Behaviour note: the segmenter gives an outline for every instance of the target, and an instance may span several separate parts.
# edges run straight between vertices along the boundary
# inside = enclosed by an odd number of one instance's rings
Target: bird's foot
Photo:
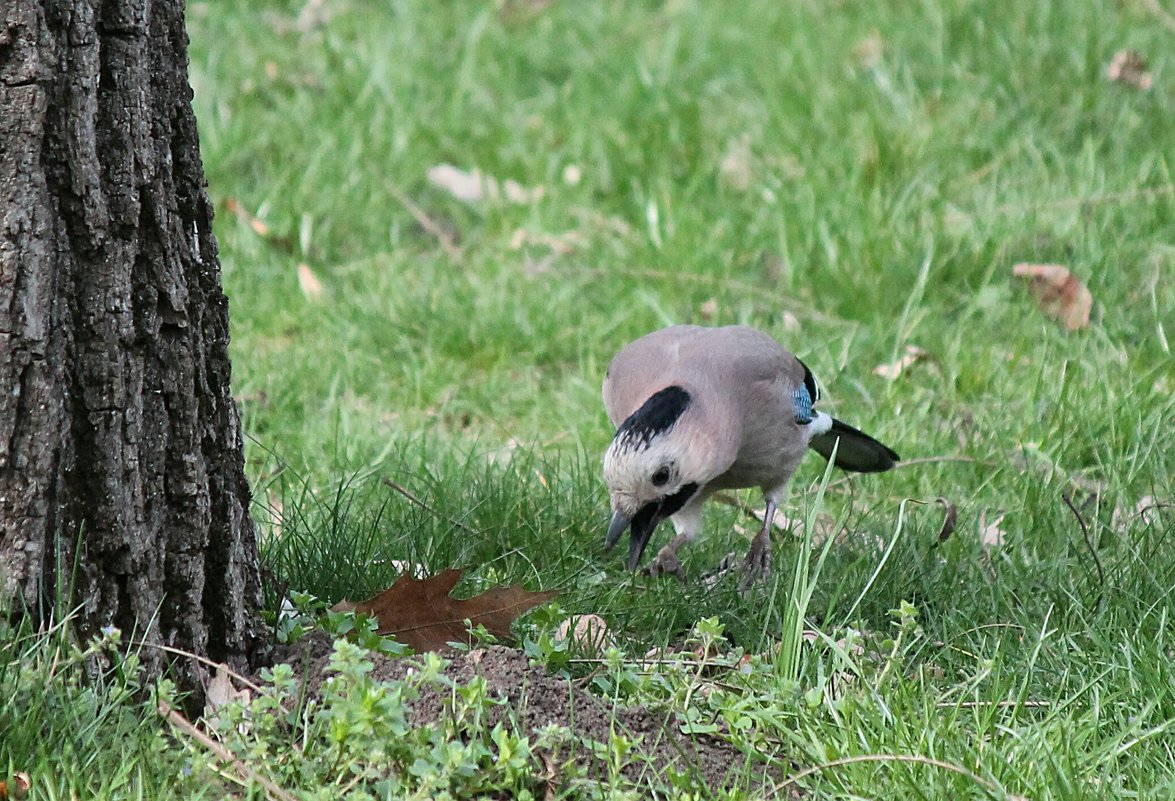
[[[641,570],[642,574],[654,577],[671,575],[684,582],[686,578],[685,571],[678,558],[674,549],[663,547],[652,561]]]
[[[739,589],[740,594],[745,596],[753,585],[761,579],[766,579],[769,575],[771,563],[771,550],[769,537],[758,536],[753,539],[750,547],[743,561]]]

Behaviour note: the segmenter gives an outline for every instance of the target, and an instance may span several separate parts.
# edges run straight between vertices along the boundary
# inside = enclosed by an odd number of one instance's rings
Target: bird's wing
[[[745,420],[759,420],[758,430],[749,430],[744,438],[771,441],[773,446],[790,450],[815,413],[811,406],[818,400],[819,393],[812,373],[800,360],[777,343],[773,338],[754,329],[736,329],[730,333],[737,340],[726,350],[739,356],[731,361],[738,365],[741,378],[737,383],[747,388],[737,396],[743,405],[741,412]],[[890,470],[900,459],[897,453],[879,441],[842,421],[832,418],[829,431],[811,437],[807,446],[829,459],[837,442],[835,464],[839,468],[856,472],[880,472]]]

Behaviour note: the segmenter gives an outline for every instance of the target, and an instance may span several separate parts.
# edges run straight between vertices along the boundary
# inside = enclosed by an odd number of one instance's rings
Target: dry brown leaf
[[[214,729],[217,721],[217,711],[222,707],[230,702],[239,700],[247,705],[251,699],[251,693],[246,687],[238,690],[234,687],[231,678],[231,672],[226,664],[218,664],[212,679],[205,685],[205,700],[204,717]]]
[[[1035,296],[1038,306],[1043,313],[1061,322],[1068,330],[1077,330],[1088,326],[1092,302],[1091,294],[1078,278],[1062,265],[1018,263],[1013,268],[1013,276],[1029,281],[1029,290]]]
[[[907,345],[902,356],[894,363],[878,365],[873,369],[873,373],[891,381],[895,380],[906,370],[919,361],[929,358],[929,352],[917,345]]]
[[[957,517],[957,506],[949,501],[944,497],[940,497],[935,501],[944,507],[944,520],[938,536],[938,542],[945,542],[953,533],[956,527]]]
[[[700,303],[699,311],[699,315],[702,320],[708,322],[713,321],[717,316],[719,309],[717,301],[712,298]]]
[[[456,199],[469,203],[482,202],[491,192],[491,188],[481,170],[476,168],[470,171],[465,171],[448,164],[442,164],[428,169],[427,178],[430,183],[446,191]],[[497,184],[495,180],[492,185],[493,197],[498,194]]]
[[[987,552],[994,548],[1002,547],[1005,543],[1007,533],[999,526],[1007,514],[1001,510],[995,513],[989,522],[986,510],[980,513],[979,527],[980,531],[980,543]]]
[[[526,187],[511,179],[501,182],[476,168],[466,171],[449,164],[441,164],[428,169],[427,180],[433,185],[447,192],[456,199],[472,204],[490,200],[504,199],[517,204],[524,204],[539,201],[545,194],[544,187]]]
[[[321,282],[309,266],[304,263],[299,263],[297,268],[299,285],[305,297],[312,302],[317,302],[321,300],[324,292],[323,286]]]
[[[511,437],[498,449],[488,452],[486,456],[488,462],[492,464],[508,464],[512,460],[515,453],[522,444],[515,438]]]
[[[557,595],[556,591],[531,592],[516,586],[492,588],[481,594],[467,599],[453,599],[449,594],[462,575],[461,569],[448,569],[430,578],[419,580],[407,575],[402,576],[386,591],[366,601],[351,603],[345,599],[332,607],[332,611],[355,611],[376,617],[378,634],[391,634],[417,652],[433,651],[445,648],[449,642],[472,643],[465,621],[469,620],[472,626],[481,625],[495,637],[508,638],[513,620],[519,615],[550,600]]]
[[[507,179],[502,184],[502,191],[506,199],[513,203],[520,204],[530,203],[538,200],[542,198],[545,193],[542,187],[530,188],[526,187],[511,179]]]
[[[6,781],[0,781],[0,801],[7,801],[7,799],[23,799],[27,794],[31,786],[31,776],[26,772],[20,771],[14,773],[10,779]]]
[[[730,140],[727,144],[725,152],[719,164],[718,173],[719,179],[723,186],[734,191],[744,192],[750,188],[754,177],[752,164],[751,141],[749,134],[744,134],[739,137]]]
[[[875,29],[856,43],[853,49],[853,59],[860,68],[866,71],[872,70],[879,66],[884,56],[884,41],[879,31]]]
[[[601,652],[612,644],[607,625],[602,617],[592,614],[586,614],[568,618],[561,623],[556,633],[556,639],[568,641],[586,650],[593,652]]]
[[[1165,503],[1157,500],[1150,494],[1139,499],[1132,509],[1125,509],[1116,506],[1113,511],[1111,521],[1111,527],[1119,533],[1124,533],[1137,521],[1144,526],[1161,525],[1161,515],[1167,510],[1175,509],[1175,503]]]
[[[835,639],[835,644],[847,655],[851,657],[858,657],[866,654],[859,632],[855,632],[855,636],[850,639],[848,635]],[[801,634],[802,639],[811,646],[824,642],[825,638],[818,630],[804,629]]]
[[[248,225],[257,234],[263,237],[268,236],[269,232],[267,224],[251,214],[244,207],[235,197],[228,197],[225,201],[226,208],[229,212]]]
[[[1149,66],[1145,58],[1133,50],[1124,49],[1116,52],[1107,67],[1107,76],[1110,81],[1123,83],[1142,91],[1149,90],[1153,84],[1153,77],[1149,70]]]

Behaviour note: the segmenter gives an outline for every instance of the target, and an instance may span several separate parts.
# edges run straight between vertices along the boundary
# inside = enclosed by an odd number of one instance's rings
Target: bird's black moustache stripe
[[[680,386],[672,385],[661,390],[654,394],[635,412],[626,419],[617,430],[616,439],[622,440],[631,445],[643,446],[648,444],[652,438],[672,428],[690,404],[691,396]]]
[[[698,486],[695,482],[691,482],[682,486],[676,493],[663,499],[658,514],[661,517],[669,517],[677,513],[693,496],[697,490]]]
[[[648,504],[641,508],[633,518],[632,525],[635,530],[652,523],[659,522],[677,513],[689,500],[696,493],[698,486],[694,481],[684,485],[674,494]]]
[[[645,550],[654,531],[660,522],[678,512],[697,491],[698,485],[692,482],[682,486],[675,494],[647,504],[636,513],[631,520],[629,570],[635,569]]]

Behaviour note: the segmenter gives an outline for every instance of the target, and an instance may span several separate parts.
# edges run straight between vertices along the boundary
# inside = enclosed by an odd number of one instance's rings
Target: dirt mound
[[[519,731],[534,733],[550,725],[566,727],[572,734],[561,753],[544,753],[543,758],[555,768],[571,763],[590,779],[607,780],[607,746],[613,732],[636,744],[620,769],[627,779],[649,787],[664,787],[673,773],[684,778],[678,785],[754,790],[769,786],[782,777],[753,755],[749,755],[715,736],[682,734],[672,714],[636,707],[618,707],[541,668],[530,665],[524,652],[496,645],[465,652],[445,653],[449,663],[443,675],[460,685],[467,685],[476,675],[484,678],[489,696],[505,702],[487,709],[489,728],[501,721]],[[282,660],[294,662],[296,675],[307,675],[311,696],[318,695],[332,646],[327,636],[310,636],[300,652]],[[413,724],[431,725],[450,713],[448,690],[438,685],[423,686],[420,698],[411,703]],[[404,679],[413,661],[372,655],[374,680],[392,682]]]

